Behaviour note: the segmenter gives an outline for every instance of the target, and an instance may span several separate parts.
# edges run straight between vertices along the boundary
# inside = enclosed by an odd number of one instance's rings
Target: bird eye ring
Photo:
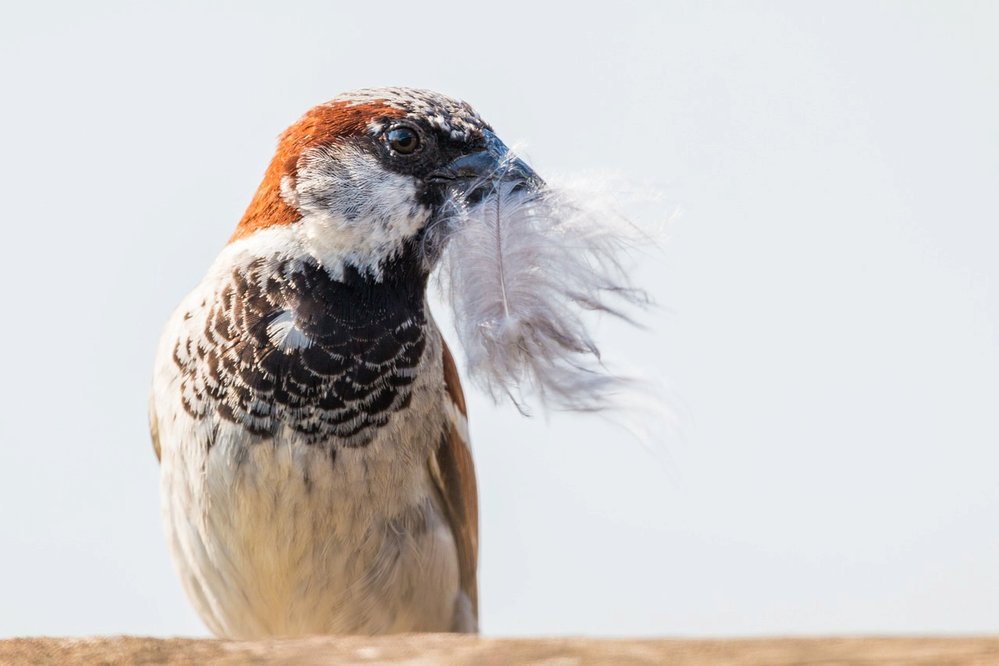
[[[407,127],[397,127],[388,131],[386,135],[386,140],[389,147],[392,151],[401,155],[410,155],[416,152],[420,146],[420,139],[419,135],[414,129]]]

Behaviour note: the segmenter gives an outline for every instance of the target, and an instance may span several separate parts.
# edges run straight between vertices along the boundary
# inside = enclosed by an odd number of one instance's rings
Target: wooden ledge
[[[565,638],[521,639],[497,639],[428,634],[384,637],[318,637],[248,642],[173,638],[105,637],[79,639],[55,638],[19,638],[0,641],[0,664],[260,664],[269,663],[331,665],[352,664],[445,664],[452,665],[559,664],[663,664],[708,666],[724,664],[734,666],[800,664],[999,664],[999,638],[983,637],[939,638],[799,638],[715,640],[612,640]]]

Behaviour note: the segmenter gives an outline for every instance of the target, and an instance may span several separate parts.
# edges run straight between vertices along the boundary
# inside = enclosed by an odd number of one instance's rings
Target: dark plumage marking
[[[234,272],[208,307],[204,328],[178,341],[173,357],[181,373],[183,405],[189,414],[202,419],[214,411],[221,419],[240,424],[252,434],[269,438],[283,426],[299,434],[308,443],[329,448],[365,446],[393,413],[409,405],[415,372],[425,349],[426,316],[423,297],[426,279],[417,268],[415,253],[408,253],[385,269],[386,279],[379,281],[348,267],[342,279],[335,281],[325,269],[313,263],[287,262],[275,266],[262,260]],[[293,327],[283,344],[277,326]]]

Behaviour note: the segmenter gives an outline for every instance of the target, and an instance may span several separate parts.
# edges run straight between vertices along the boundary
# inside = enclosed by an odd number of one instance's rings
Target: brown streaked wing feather
[[[476,619],[478,615],[477,583],[478,519],[477,490],[474,466],[469,445],[462,433],[465,429],[452,421],[430,465],[431,474],[443,499],[457,547],[460,571],[460,582],[462,590],[469,596]],[[466,416],[465,401],[455,363],[445,343],[443,350],[443,367],[445,383],[448,396],[461,416]]]

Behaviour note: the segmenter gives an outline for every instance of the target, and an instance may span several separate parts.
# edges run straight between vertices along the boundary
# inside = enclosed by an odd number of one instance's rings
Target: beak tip
[[[517,182],[519,190],[521,182],[527,190],[536,191],[544,187],[545,183],[524,161],[515,155],[491,132],[485,132],[485,146],[476,152],[462,155],[429,175],[426,181],[436,184],[442,184],[461,191],[466,197],[479,190],[486,181],[508,182]]]

